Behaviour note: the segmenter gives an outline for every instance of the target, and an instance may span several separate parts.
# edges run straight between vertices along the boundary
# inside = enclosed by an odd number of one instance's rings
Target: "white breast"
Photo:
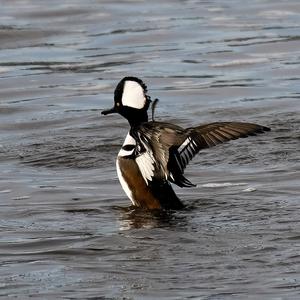
[[[145,147],[146,151],[135,158],[135,161],[137,164],[141,174],[147,186],[149,183],[150,180],[151,182],[154,175],[155,165],[155,160],[151,149],[147,147],[147,146],[144,142],[143,145]],[[130,131],[128,133],[123,144],[121,149],[118,154],[118,157],[124,157],[132,155],[135,149],[129,150],[123,149],[125,148],[122,147],[131,145],[136,147],[136,140],[130,135]],[[122,186],[127,195],[131,200],[133,203],[132,196],[128,196],[132,193],[131,192],[121,173],[120,167],[118,164],[118,159],[117,162],[117,170],[119,179]]]
[[[118,154],[119,157],[123,157],[132,155],[134,151],[134,147],[132,150],[127,150],[123,149],[124,146],[129,145],[136,146],[136,142],[134,138],[131,136],[129,132],[128,133],[125,139],[121,149]]]
[[[122,171],[121,171],[118,158],[117,157],[116,164],[117,174],[121,185],[124,191],[133,204],[133,205],[137,205],[136,204],[133,199],[132,193],[122,174]],[[134,138],[131,136],[129,132],[128,133],[126,137],[122,146],[123,147],[126,145],[131,145],[136,146],[136,142]],[[131,150],[126,150],[122,148],[121,149],[118,154],[118,157],[124,157],[129,156],[133,153],[134,149],[134,148]]]

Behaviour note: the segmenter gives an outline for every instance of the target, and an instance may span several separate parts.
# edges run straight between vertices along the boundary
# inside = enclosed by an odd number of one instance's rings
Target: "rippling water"
[[[66,1],[2,0],[0,14],[0,225],[0,296],[25,298],[33,296],[43,299],[67,298],[72,299],[300,299],[299,147],[300,143],[300,5],[298,0],[230,1],[221,0],[151,1]],[[149,94],[160,99],[156,119],[169,121],[186,127],[207,122],[226,120],[255,122],[272,128],[272,132],[256,137],[236,141],[201,152],[186,171],[187,177],[197,185],[196,189],[175,189],[188,208],[183,211],[153,214],[131,208],[117,180],[114,160],[128,128],[126,121],[119,116],[101,117],[101,109],[111,107],[115,84],[126,75],[140,76],[148,85]]]

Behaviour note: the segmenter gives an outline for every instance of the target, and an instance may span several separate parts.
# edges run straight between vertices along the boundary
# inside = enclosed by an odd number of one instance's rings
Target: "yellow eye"
[[[119,108],[120,104],[119,101],[118,103],[117,101],[116,106],[118,106]]]

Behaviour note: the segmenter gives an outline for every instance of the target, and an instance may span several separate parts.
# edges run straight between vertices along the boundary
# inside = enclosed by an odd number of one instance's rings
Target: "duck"
[[[122,146],[117,156],[116,163],[117,174],[121,185],[125,193],[130,200],[133,206],[150,210],[177,210],[186,207],[173,190],[172,184],[182,187],[196,187],[193,183],[184,176],[185,169],[194,156],[204,149],[213,147],[219,144],[232,140],[243,138],[270,131],[269,127],[251,123],[239,122],[215,122],[187,128],[183,128],[172,123],[155,121],[153,116],[155,106],[158,100],[151,101],[146,84],[139,78],[132,76],[125,76],[117,85],[114,92],[114,106],[110,109],[101,111],[103,115],[118,113],[128,121],[129,129]],[[148,111],[152,102],[152,119],[149,122]]]

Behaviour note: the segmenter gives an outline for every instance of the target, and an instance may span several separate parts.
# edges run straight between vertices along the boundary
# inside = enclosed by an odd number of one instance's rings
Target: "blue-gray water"
[[[298,0],[230,1],[223,0],[149,1],[66,1],[2,0],[0,12],[0,294],[3,298],[76,299],[300,299],[300,182],[299,178],[300,52],[300,4]],[[156,114],[158,120],[166,120],[186,127],[202,123],[224,120],[255,122],[272,128],[271,132],[255,137],[239,140],[201,152],[186,171],[187,177],[198,186],[191,189],[175,189],[187,206],[186,210],[158,215],[132,209],[118,182],[115,169],[115,157],[128,129],[127,121],[118,116],[101,117],[101,109],[112,107],[114,86],[125,75],[139,76],[147,83],[150,95],[160,99]]]

